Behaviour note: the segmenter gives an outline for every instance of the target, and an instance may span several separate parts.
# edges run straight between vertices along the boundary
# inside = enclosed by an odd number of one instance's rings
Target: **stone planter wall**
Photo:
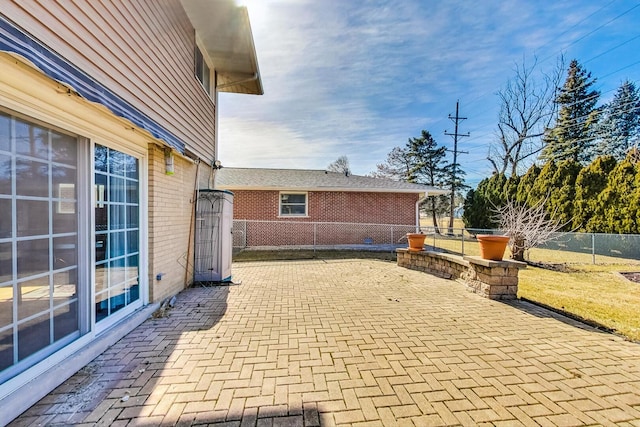
[[[461,280],[466,284],[469,290],[487,298],[498,300],[507,300],[517,298],[518,282],[518,271],[526,267],[525,263],[509,260],[496,261],[486,260],[476,256],[462,256],[429,251],[411,252],[406,249],[397,249],[397,264],[402,267],[425,272],[448,279]]]
[[[460,256],[450,254],[427,251],[412,252],[404,248],[396,249],[397,255],[397,264],[402,267],[425,272],[441,277],[449,279],[458,279],[469,267],[469,262],[465,260]]]

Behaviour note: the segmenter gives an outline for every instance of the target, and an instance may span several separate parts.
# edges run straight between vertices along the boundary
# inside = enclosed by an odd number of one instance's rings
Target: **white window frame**
[[[289,217],[287,218],[296,217],[300,218],[303,217],[309,217],[308,208],[308,192],[290,191],[280,191],[278,197],[278,217]],[[282,209],[283,205],[282,200],[282,195],[305,195],[305,210],[304,214],[287,214],[283,213]],[[300,203],[295,205],[301,205]]]
[[[214,69],[211,65],[205,49],[201,46],[203,45],[196,40],[194,47],[194,74],[196,78],[205,92],[212,100],[215,93],[215,74]],[[206,85],[204,76],[203,69],[198,69],[198,64],[197,57],[198,53],[202,58],[202,66],[208,70],[209,77]]]
[[[78,321],[78,330],[67,336],[56,341],[24,358],[19,362],[6,369],[0,376],[0,398],[5,384],[13,384],[36,369],[40,365],[60,353],[66,348],[74,345],[92,332],[92,328],[89,316],[89,306],[91,302],[88,298],[90,291],[91,282],[83,283],[89,275],[91,266],[87,264],[87,238],[91,236],[84,220],[90,215],[90,208],[86,206],[86,199],[82,190],[87,188],[81,185],[75,201],[69,203],[53,200],[58,198],[63,199],[58,188],[54,187],[50,181],[48,189],[51,193],[47,197],[53,205],[54,213],[76,214],[76,206],[78,210],[77,228],[75,232],[59,234],[75,234],[77,241],[77,258],[75,267],[77,272],[77,295],[75,299]],[[77,141],[76,182],[80,184],[86,181],[89,162],[88,155],[88,145],[85,138],[74,132],[49,120],[22,113],[19,109],[7,107],[0,105],[0,110],[14,119],[52,131],[73,137]],[[49,221],[48,239],[51,239],[54,233],[51,227],[53,220],[49,211]],[[13,268],[15,277],[17,269],[17,253],[13,251]],[[13,224],[14,231],[10,238],[15,248],[18,238]],[[49,270],[39,275],[45,277],[51,274],[53,266],[49,264]],[[12,216],[17,217],[14,204]],[[14,324],[18,320],[14,310]],[[66,211],[60,209],[61,204],[66,207]],[[28,200],[28,197],[21,196],[21,200]],[[19,298],[18,294],[14,293],[13,298]],[[3,376],[11,376],[7,379],[2,380]],[[53,164],[52,160],[48,159],[49,164]],[[15,174],[13,180],[15,185]]]
[[[148,155],[146,151],[132,149],[120,143],[101,137],[87,138],[86,133],[65,124],[52,116],[39,117],[26,113],[22,113],[19,109],[2,106],[0,110],[4,113],[23,121],[75,137],[78,144],[77,175],[78,189],[76,202],[78,211],[77,237],[78,245],[77,259],[78,289],[77,305],[79,326],[79,336],[75,336],[71,339],[62,339],[53,346],[58,348],[49,355],[17,375],[4,381],[2,385],[19,382],[26,372],[29,378],[29,372],[38,372],[45,361],[57,358],[59,354],[67,354],[66,348],[77,348],[77,343],[92,339],[149,303],[148,258],[148,223],[143,219],[148,218]],[[99,202],[94,187],[95,164],[94,160],[95,144],[99,144],[122,152],[138,159],[139,223],[139,299],[101,322],[96,322],[95,303],[95,226],[94,205]],[[75,210],[65,206],[64,201],[55,201],[54,208],[57,213],[76,214]],[[60,188],[53,188],[53,196],[61,197]],[[35,352],[30,358],[43,353]]]
[[[148,232],[147,221],[143,220],[148,217],[147,203],[148,199],[147,189],[148,185],[148,160],[146,155],[117,143],[101,139],[92,139],[90,144],[91,178],[91,199],[91,256],[90,263],[91,283],[95,284],[95,223],[94,206],[99,203],[95,189],[95,145],[97,144],[120,151],[138,159],[139,207],[139,275],[140,291],[139,300],[132,304],[128,305],[116,313],[96,323],[95,300],[96,294],[94,285],[91,286],[91,302],[90,306],[91,312],[92,329],[97,334],[107,330],[149,302],[148,262]]]

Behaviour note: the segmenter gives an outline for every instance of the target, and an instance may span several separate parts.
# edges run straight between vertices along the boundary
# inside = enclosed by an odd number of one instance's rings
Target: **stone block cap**
[[[484,259],[479,256],[465,256],[462,258],[470,263],[480,265],[486,267],[493,268],[497,267],[510,268],[525,269],[527,265],[526,263],[520,261],[510,260],[505,260],[497,261]]]

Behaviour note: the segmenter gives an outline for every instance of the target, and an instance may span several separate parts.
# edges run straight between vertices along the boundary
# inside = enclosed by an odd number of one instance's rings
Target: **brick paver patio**
[[[404,425],[426,426],[433,425],[640,425],[640,346],[522,302],[508,304],[492,301],[467,292],[462,284],[401,268],[389,262],[339,260],[234,264],[234,280],[243,282],[237,286],[190,289],[179,295],[176,307],[164,318],[150,319],[17,419],[13,425],[170,425],[213,424],[257,426]]]

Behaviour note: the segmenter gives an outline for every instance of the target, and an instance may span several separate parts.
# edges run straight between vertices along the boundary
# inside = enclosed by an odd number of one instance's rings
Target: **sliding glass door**
[[[140,159],[105,145],[91,144],[89,140],[11,113],[0,111],[0,384],[24,371],[86,334],[104,330],[142,305],[140,281]]]
[[[71,135],[0,112],[0,383],[80,336],[81,324],[78,276],[79,211],[78,206],[78,139]]]

